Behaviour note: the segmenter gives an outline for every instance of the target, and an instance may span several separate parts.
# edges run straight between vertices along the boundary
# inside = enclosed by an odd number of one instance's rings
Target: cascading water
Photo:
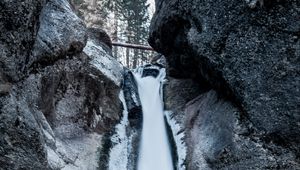
[[[151,67],[144,67],[138,68],[134,74],[137,83],[140,100],[142,105],[143,117],[142,135],[141,139],[139,155],[138,166],[138,170],[174,170],[173,165],[169,143],[165,124],[164,117],[162,95],[162,82],[165,76],[165,70],[164,68],[149,66]]]

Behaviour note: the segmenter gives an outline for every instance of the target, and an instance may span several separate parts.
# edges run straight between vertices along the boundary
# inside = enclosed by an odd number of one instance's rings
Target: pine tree
[[[83,19],[88,27],[104,28],[106,25],[107,20],[109,12],[109,10],[105,8],[104,7],[105,2],[110,0],[71,0],[71,3],[75,6],[77,15]]]
[[[87,26],[92,27],[99,27],[106,30],[111,37],[112,41],[119,41],[129,43],[140,44],[147,45],[147,41],[149,22],[149,16],[148,11],[149,5],[147,4],[147,0],[71,0],[79,12],[78,12],[86,22]],[[114,47],[113,52],[113,56],[120,56],[119,60],[125,60],[124,63],[128,67],[135,68],[140,64],[148,60],[149,56],[151,55],[149,51],[127,49],[119,48]]]
[[[126,29],[124,33],[128,43],[141,44],[147,44],[148,27],[147,23],[149,22],[148,7],[147,0],[116,0],[115,8],[118,12],[120,16],[120,20],[125,23],[126,23]],[[140,50],[135,50],[133,52],[133,56],[129,58],[133,59],[132,60],[132,67],[134,68],[136,67],[138,63],[138,59],[142,59],[143,61],[144,52]],[[129,59],[128,55],[126,58]]]

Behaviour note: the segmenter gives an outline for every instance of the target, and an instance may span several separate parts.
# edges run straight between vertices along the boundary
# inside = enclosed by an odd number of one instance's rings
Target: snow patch
[[[172,112],[170,111],[166,111],[164,112],[167,119],[167,121],[170,126],[172,130],[172,134],[174,138],[177,150],[178,158],[178,166],[177,164],[178,170],[185,170],[186,168],[184,163],[186,159],[187,149],[187,148],[186,144],[184,140],[184,135],[185,137],[184,131],[182,131],[183,128],[178,124],[174,118],[172,118]]]
[[[110,149],[109,170],[123,170],[127,169],[128,155],[128,151],[129,141],[126,134],[126,128],[128,124],[128,113],[123,91],[120,91],[120,93],[119,97],[123,105],[124,110],[123,111],[123,116],[120,123],[115,127],[116,132],[111,138],[112,143],[115,144],[111,150]]]
[[[96,112],[97,111],[93,111],[93,115],[92,124],[91,126],[94,128],[96,128],[98,124],[102,119],[102,107],[100,107],[99,110],[100,110],[100,114],[98,116]]]
[[[54,169],[60,169],[64,167],[66,163],[65,163],[63,159],[61,159],[59,155],[52,149],[50,147],[46,146],[47,156],[48,163],[51,168]]]
[[[66,140],[60,143],[58,149],[60,152],[61,156],[64,160],[64,161],[68,163],[62,170],[97,170],[98,168],[98,158],[99,160],[98,152],[99,148],[101,145],[101,141],[102,135],[100,135],[96,133],[92,133],[82,138],[78,138],[78,140],[75,139],[71,140]]]

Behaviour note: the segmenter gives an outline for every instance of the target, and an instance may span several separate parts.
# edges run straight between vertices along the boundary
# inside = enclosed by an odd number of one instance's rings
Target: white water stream
[[[140,99],[142,105],[143,117],[142,135],[140,148],[139,155],[138,166],[138,170],[174,170],[173,166],[170,148],[165,124],[164,117],[162,95],[162,82],[165,76],[165,69],[160,69],[159,75],[155,78],[151,76],[142,77],[142,73],[143,69],[141,68],[134,73],[135,78],[137,82]]]

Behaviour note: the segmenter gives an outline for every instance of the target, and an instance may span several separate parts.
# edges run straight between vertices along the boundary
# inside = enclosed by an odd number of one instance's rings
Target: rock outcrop
[[[32,49],[36,38],[39,27],[39,16],[44,5],[46,1],[40,1],[32,2],[31,0],[27,0],[22,2],[17,0],[13,2],[11,1],[5,0],[0,2],[0,41],[1,57],[0,61],[1,65],[1,82],[16,82],[26,74],[25,69],[27,65],[30,56],[30,52],[32,52],[27,49]]]
[[[18,2],[0,1],[0,57],[0,145],[0,169],[98,169],[99,153],[103,145],[102,138],[104,133],[111,131],[116,123],[120,120],[122,112],[122,105],[119,99],[119,94],[123,77],[123,66],[111,56],[111,50],[107,45],[107,37],[103,40],[91,34],[80,19],[75,15],[67,0],[51,0],[47,1],[26,1]],[[94,29],[92,33],[103,35],[103,31]]]
[[[156,0],[156,11],[152,21],[149,42],[152,47],[166,56],[169,67],[169,75],[181,79],[193,79],[200,88],[199,92],[193,92],[189,95],[179,96],[177,91],[173,90],[174,97],[167,96],[167,104],[174,103],[179,99],[182,105],[170,105],[169,109],[180,110],[172,116],[178,119],[187,134],[185,139],[188,146],[187,167],[191,169],[203,169],[207,168],[218,169],[266,169],[270,168],[285,169],[296,169],[300,167],[299,162],[300,124],[299,109],[300,92],[299,88],[300,80],[300,46],[299,35],[300,27],[299,12],[300,2],[295,0],[283,1],[261,1],[257,2],[224,0],[216,1],[210,0],[200,1],[174,0],[168,1]],[[190,96],[199,96],[191,101]],[[176,82],[179,92],[181,84]],[[185,121],[180,121],[181,117]]]

